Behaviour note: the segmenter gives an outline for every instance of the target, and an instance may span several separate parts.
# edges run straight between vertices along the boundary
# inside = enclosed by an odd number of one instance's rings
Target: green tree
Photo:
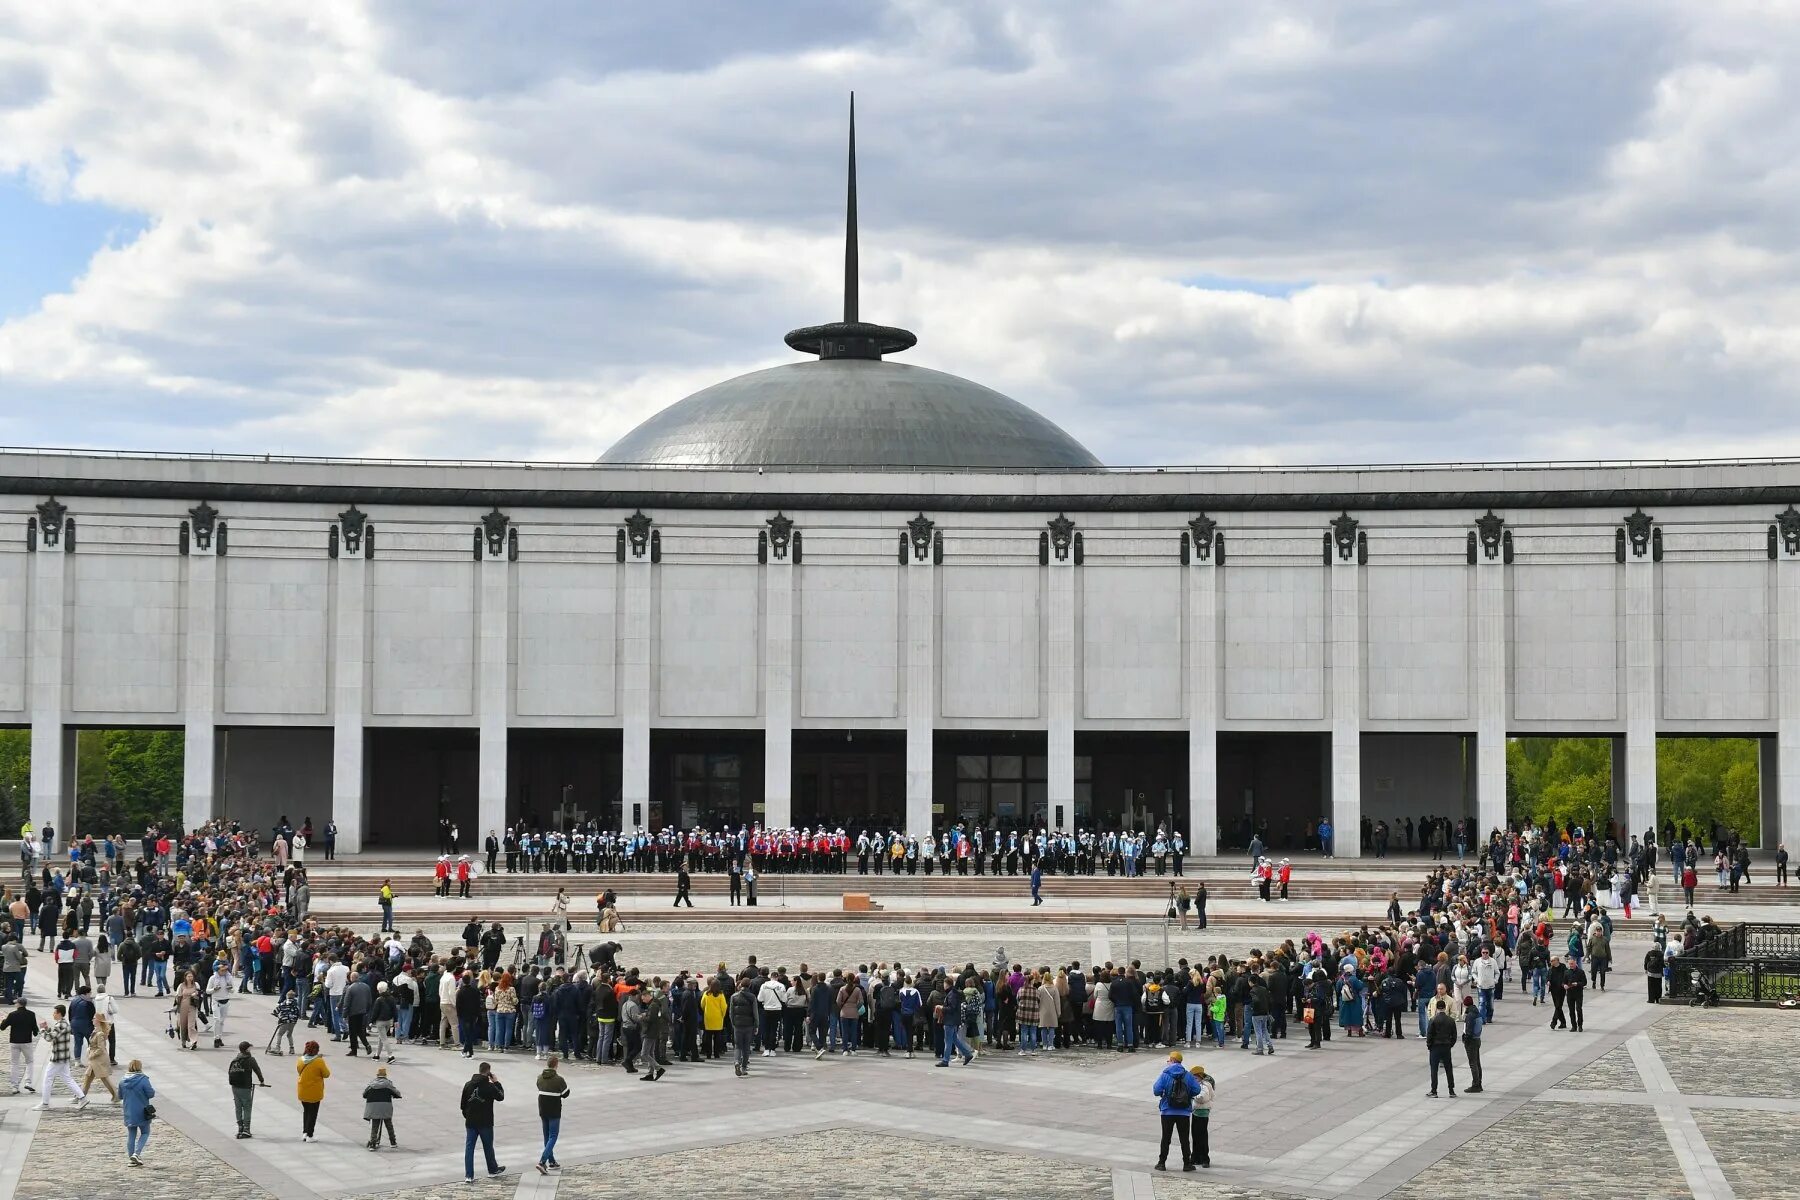
[[[1553,820],[1560,826],[1587,825],[1592,821],[1603,826],[1611,811],[1611,743],[1606,738],[1518,738],[1508,741],[1508,814],[1512,819],[1541,824]]]
[[[28,729],[0,729],[0,837],[15,837],[29,813],[30,759],[30,734]]]
[[[182,813],[183,773],[183,734],[178,730],[116,729],[80,731],[77,736],[76,793],[76,834],[101,836],[117,832],[138,833],[148,824],[180,828]]]

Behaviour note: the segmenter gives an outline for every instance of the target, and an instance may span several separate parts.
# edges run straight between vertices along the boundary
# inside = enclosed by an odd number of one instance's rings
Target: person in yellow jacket
[[[717,976],[709,980],[706,990],[701,994],[701,1006],[704,1054],[709,1058],[720,1058],[726,1051],[725,1028],[729,998],[723,991]]]
[[[314,1142],[317,1117],[325,1092],[325,1081],[332,1075],[320,1052],[318,1041],[307,1041],[301,1058],[297,1062],[297,1097],[303,1109],[303,1142]]]

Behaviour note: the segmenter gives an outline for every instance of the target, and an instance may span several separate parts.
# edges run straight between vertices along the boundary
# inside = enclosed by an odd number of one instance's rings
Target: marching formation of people
[[[952,875],[1028,875],[1035,867],[1050,875],[1182,875],[1189,848],[1180,831],[1160,825],[1155,831],[1025,830],[958,824],[920,838],[894,830],[862,830],[852,836],[843,828],[765,829],[757,825],[718,830],[665,828],[656,832],[603,830],[592,823],[564,830],[510,827],[503,833],[490,832],[484,844],[487,872],[558,873],[673,873],[684,866],[691,871],[722,874],[751,867],[765,873]]]

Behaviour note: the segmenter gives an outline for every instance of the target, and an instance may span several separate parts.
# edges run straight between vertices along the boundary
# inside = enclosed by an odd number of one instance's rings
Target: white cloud
[[[854,9],[806,0],[749,9],[723,3],[649,13],[547,1],[506,18],[399,3],[239,8],[224,25],[211,5],[26,5],[0,11],[0,171],[27,175],[46,197],[106,204],[148,218],[130,244],[97,249],[80,280],[0,327],[0,434],[10,441],[314,452],[589,458],[655,409],[724,375],[785,359],[779,334],[837,310],[842,95],[855,86],[862,111],[865,315],[918,329],[912,360],[970,375],[1043,408],[1110,461],[1296,461],[1800,451],[1787,417],[1800,366],[1794,213],[1800,194],[1793,4],[1635,4],[1492,6],[1445,17],[1435,5],[979,4],[908,0]]]

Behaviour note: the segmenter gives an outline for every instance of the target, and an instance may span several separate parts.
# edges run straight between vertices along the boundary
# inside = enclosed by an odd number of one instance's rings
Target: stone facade
[[[1076,801],[1077,738],[1133,731],[1187,739],[1189,840],[1209,852],[1218,839],[1217,738],[1247,732],[1328,737],[1323,806],[1345,833],[1362,817],[1466,810],[1486,828],[1504,817],[1504,739],[1510,734],[1608,734],[1623,748],[1617,814],[1638,832],[1653,823],[1657,734],[1719,734],[1765,738],[1765,843],[1800,832],[1800,556],[1777,532],[1777,516],[1800,491],[1800,466],[1775,463],[1637,467],[990,473],[768,471],[143,458],[18,453],[2,456],[0,518],[15,530],[0,549],[0,720],[32,728],[34,819],[67,813],[69,726],[165,725],[187,732],[187,818],[219,811],[218,730],[251,726],[331,731],[330,787],[311,815],[335,817],[345,850],[359,847],[368,818],[368,730],[469,729],[479,736],[479,826],[505,822],[509,736],[523,729],[615,730],[622,743],[621,823],[648,797],[652,734],[717,729],[766,738],[759,818],[779,826],[791,813],[794,734],[868,730],[905,740],[905,821],[917,831],[952,809],[933,790],[932,739],[960,733],[1028,732],[1046,745],[1044,792],[1052,806]],[[51,495],[67,510],[54,543],[37,516]],[[1371,738],[1453,736],[1456,751]],[[217,515],[209,540],[189,528],[202,501]],[[792,540],[768,552],[774,514]],[[1198,553],[1193,527],[1203,512],[1208,544]]]

